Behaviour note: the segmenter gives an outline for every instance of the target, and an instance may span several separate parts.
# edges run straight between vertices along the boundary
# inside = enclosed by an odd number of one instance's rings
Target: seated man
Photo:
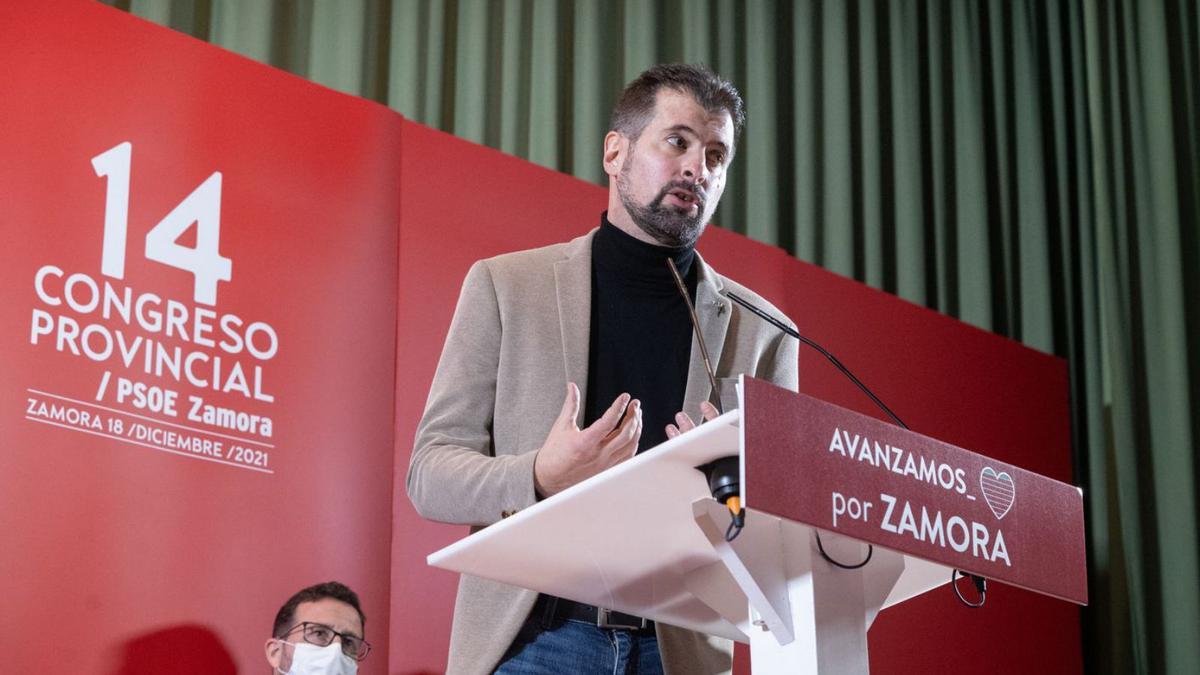
[[[357,670],[357,663],[366,657],[372,647],[364,638],[365,617],[361,609],[358,596],[349,588],[338,582],[327,582],[305,588],[293,595],[277,612],[271,638],[266,641],[265,648],[266,657],[275,672],[284,675],[353,675]]]

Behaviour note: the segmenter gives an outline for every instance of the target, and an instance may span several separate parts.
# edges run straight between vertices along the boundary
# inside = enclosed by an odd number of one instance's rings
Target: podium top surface
[[[724,605],[746,607],[745,597],[722,568],[719,557],[694,520],[693,501],[711,499],[704,475],[694,467],[739,452],[741,413],[735,410],[532,506],[428,556],[431,565],[649,618],[661,622],[745,642],[745,634],[695,595],[693,588],[702,582]],[[950,569],[906,556],[905,574],[886,602],[885,607],[949,581]],[[749,511],[746,527],[768,526],[778,518]],[[790,536],[806,536],[807,528],[799,528]]]

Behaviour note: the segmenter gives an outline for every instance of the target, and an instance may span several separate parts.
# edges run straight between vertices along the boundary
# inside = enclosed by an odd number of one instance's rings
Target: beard
[[[644,205],[637,204],[630,195],[631,187],[629,177],[632,160],[631,154],[623,164],[617,178],[617,190],[622,204],[634,223],[643,231],[664,246],[677,248],[694,245],[707,224],[706,197],[704,190],[700,185],[684,181],[674,181],[664,186],[653,200]],[[663,201],[672,189],[684,189],[696,195],[699,200],[696,216],[690,215],[691,208],[682,210],[664,205]]]

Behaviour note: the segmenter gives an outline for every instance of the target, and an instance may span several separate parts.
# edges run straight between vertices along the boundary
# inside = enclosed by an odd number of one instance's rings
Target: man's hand
[[[580,406],[580,393],[576,383],[568,383],[566,398],[562,408],[536,458],[534,468],[535,487],[539,495],[548,497],[561,491],[633,456],[636,452],[642,429],[642,413],[639,401],[621,393],[604,414],[591,425],[582,430],[575,424]]]
[[[668,439],[672,439],[687,431],[691,430],[697,426],[687,414],[681,411],[675,415],[676,424],[667,424],[665,429]],[[708,401],[703,401],[700,405],[701,411],[705,422],[715,419],[721,413]]]

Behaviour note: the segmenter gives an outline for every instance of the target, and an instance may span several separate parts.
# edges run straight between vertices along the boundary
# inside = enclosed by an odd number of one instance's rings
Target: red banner
[[[0,102],[0,228],[3,233],[0,338],[0,526],[8,543],[0,549],[0,577],[6,580],[0,635],[18,648],[6,655],[5,672],[248,672],[264,666],[262,647],[278,605],[303,586],[335,577],[362,591],[380,669],[386,663],[392,444],[392,414],[400,119],[385,108],[325,90],[93,2],[40,2],[0,6],[0,52],[6,67]]]

